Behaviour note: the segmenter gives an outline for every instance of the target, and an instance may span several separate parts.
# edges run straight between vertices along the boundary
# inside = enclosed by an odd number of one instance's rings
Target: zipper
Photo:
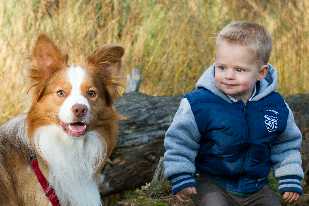
[[[246,109],[249,102],[247,102],[247,104],[245,104],[242,102],[241,101],[242,110],[244,117],[245,125],[244,123],[245,131],[244,139],[245,137],[244,144],[246,144],[245,141],[247,138],[248,140],[249,131],[247,121],[247,113]],[[244,167],[246,159],[247,159],[248,152],[247,148],[246,151],[243,157],[241,166],[239,174],[242,175],[244,171]]]

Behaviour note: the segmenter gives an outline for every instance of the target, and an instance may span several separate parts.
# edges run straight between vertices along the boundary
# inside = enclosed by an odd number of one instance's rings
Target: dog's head
[[[88,132],[100,127],[104,126],[104,122],[114,120],[118,117],[112,106],[113,101],[117,95],[118,88],[119,84],[116,80],[116,74],[118,74],[121,66],[121,58],[124,53],[124,49],[118,45],[106,45],[96,51],[83,62],[79,65],[68,65],[68,57],[62,53],[50,39],[45,35],[40,35],[37,40],[32,55],[32,66],[30,74],[32,85],[33,99],[31,108],[28,114],[28,133],[31,138],[36,130],[42,126],[51,125],[59,126],[69,137],[76,138],[81,138]]]

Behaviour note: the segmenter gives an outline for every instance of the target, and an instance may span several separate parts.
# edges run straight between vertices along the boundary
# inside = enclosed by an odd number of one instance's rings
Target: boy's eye
[[[246,70],[242,68],[235,68],[235,71],[240,72],[244,72]]]
[[[218,68],[220,70],[224,70],[225,68],[226,67],[220,65],[215,67]]]

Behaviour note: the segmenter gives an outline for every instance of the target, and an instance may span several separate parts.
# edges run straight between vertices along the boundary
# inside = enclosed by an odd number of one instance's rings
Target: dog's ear
[[[105,85],[111,99],[108,103],[111,103],[113,99],[114,99],[119,96],[118,87],[120,82],[119,82],[121,74],[121,59],[124,54],[124,48],[119,45],[113,44],[108,44],[110,45],[105,45],[99,49],[95,51],[93,55],[92,55],[87,58],[88,64],[92,65],[93,68],[95,68],[96,72],[101,78],[103,84]]]
[[[92,55],[87,58],[88,62],[89,63],[100,69],[104,70],[112,75],[115,73],[119,72],[119,71],[121,67],[121,59],[124,53],[124,49],[120,45],[112,44],[108,44],[110,45],[105,45],[99,49],[95,51]]]
[[[45,34],[41,34],[38,38],[32,53],[32,61],[33,67],[40,71],[43,74],[48,76],[52,74],[54,72],[62,68],[67,64],[68,59],[67,55],[63,55],[59,49],[56,46]]]
[[[33,49],[32,54],[32,67],[30,73],[30,77],[32,81],[32,85],[35,89],[35,95],[39,95],[36,97],[39,98],[45,86],[43,86],[53,73],[63,68],[67,65],[68,57],[67,55],[63,55],[59,49],[56,46],[45,34],[41,34],[38,38]]]

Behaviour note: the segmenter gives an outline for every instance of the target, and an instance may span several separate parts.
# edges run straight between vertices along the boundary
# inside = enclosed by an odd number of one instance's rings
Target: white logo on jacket
[[[266,110],[267,114],[264,115],[264,121],[266,128],[268,132],[273,132],[277,130],[278,128],[278,120],[279,112],[278,112],[274,110]]]

